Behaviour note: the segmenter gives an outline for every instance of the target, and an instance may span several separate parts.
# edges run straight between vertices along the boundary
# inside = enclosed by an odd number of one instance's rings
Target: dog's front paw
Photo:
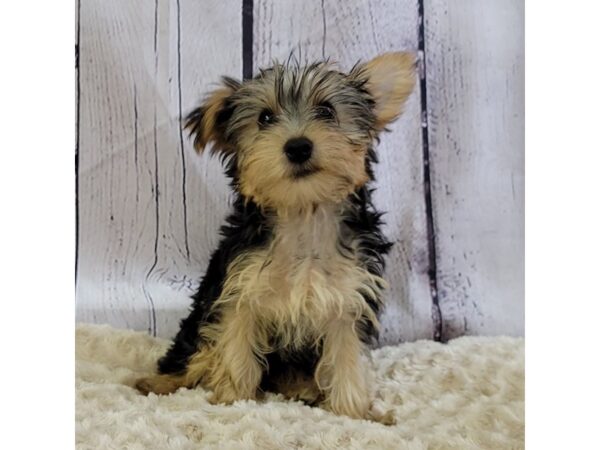
[[[347,387],[344,389],[334,386],[334,388],[329,391],[324,402],[321,406],[337,415],[344,415],[356,419],[369,419],[369,401],[365,390],[361,389],[354,389]]]
[[[208,399],[209,403],[214,404],[224,404],[228,405],[233,403],[238,400],[242,400],[255,399],[257,396],[248,394],[244,395],[240,394],[234,387],[229,385],[227,386],[220,386],[213,390],[212,395]]]
[[[154,393],[160,395],[164,395],[172,393],[184,385],[182,377],[170,375],[152,375],[154,376],[144,377],[137,380],[134,385],[137,390],[142,394],[147,395],[150,393]]]

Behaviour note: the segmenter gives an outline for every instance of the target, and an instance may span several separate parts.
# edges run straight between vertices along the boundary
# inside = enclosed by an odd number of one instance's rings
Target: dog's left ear
[[[226,153],[230,150],[225,134],[227,123],[233,112],[233,107],[230,100],[231,95],[241,86],[240,82],[232,78],[224,77],[222,80],[222,86],[211,92],[202,104],[188,115],[184,126],[194,138],[194,147],[200,153],[209,143],[213,144],[212,151]]]
[[[414,54],[406,52],[394,52],[381,55],[363,64],[357,66],[351,71],[350,76],[362,84],[365,89],[372,95],[375,102],[374,111],[376,118],[375,128],[381,131],[402,113],[404,105],[415,85],[415,72],[416,60]]]

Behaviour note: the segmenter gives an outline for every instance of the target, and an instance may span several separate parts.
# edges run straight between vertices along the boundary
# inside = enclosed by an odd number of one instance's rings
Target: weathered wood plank
[[[82,0],[80,6],[79,75],[80,79],[79,170],[79,260],[77,290],[77,319],[153,330],[153,310],[143,290],[143,281],[153,257],[153,248],[146,243],[153,242],[153,231],[156,227],[153,198],[155,163],[151,151],[154,145],[152,131],[153,76],[145,68],[153,66],[154,8],[143,7],[143,2],[93,1]]]
[[[388,262],[387,277],[391,285],[387,295],[387,309],[382,319],[383,331],[381,342],[386,343],[432,337],[431,299],[427,275],[428,261],[424,203],[421,136],[420,100],[418,91],[411,97],[404,116],[391,127],[391,133],[383,135],[378,148],[381,161],[377,168],[377,185],[376,202],[379,208],[386,211],[386,233],[396,244]],[[331,2],[327,0],[293,1],[254,0],[254,68],[268,66],[273,58],[285,60],[292,49],[303,61],[331,57],[347,69],[359,60],[366,60],[382,52],[394,50],[418,50],[418,6],[416,0]]]
[[[189,303],[188,295],[204,269],[209,253],[216,243],[218,227],[226,209],[227,190],[216,161],[199,161],[180,129],[179,116],[191,108],[222,71],[241,74],[241,57],[236,45],[228,52],[215,51],[218,43],[241,39],[241,3],[237,0],[224,4],[218,1],[128,2],[82,0],[80,14],[81,40],[79,44],[80,65],[79,212],[79,260],[77,290],[77,320],[107,322],[117,326],[145,329],[161,336],[170,336],[176,331],[179,318],[185,314]]]
[[[195,155],[180,127],[179,116],[188,112],[222,75],[242,76],[242,5],[252,1],[150,1],[79,0],[78,194],[79,212],[78,241],[77,319],[148,330],[163,336],[172,336],[189,303],[188,296],[204,269],[218,238],[217,231],[227,211],[229,190],[218,161]],[[451,8],[446,0],[424,0],[426,41],[428,129],[438,286],[446,338],[464,334],[522,334],[523,324],[523,86],[522,5],[518,2],[468,1],[468,8]],[[387,233],[397,244],[388,262],[389,306],[383,319],[385,343],[433,336],[424,195],[419,91],[409,101],[407,112],[382,139],[379,149],[377,204],[387,212]],[[387,50],[417,50],[418,0],[372,2],[315,0],[305,2],[254,0],[254,67],[268,65],[274,56],[284,60],[292,49],[306,61],[329,55],[345,68]]]
[[[447,0],[425,0],[427,106],[429,129],[429,148],[431,157],[432,197],[435,226],[439,298],[446,339],[465,334],[523,334],[524,284],[523,224],[524,216],[524,90],[523,1],[466,0],[459,6]]]
[[[206,269],[210,255],[217,245],[219,238],[218,232],[229,209],[230,190],[221,165],[217,159],[206,154],[199,156],[194,150],[186,132],[181,128],[180,122],[175,122],[169,152],[165,152],[172,162],[171,169],[164,172],[164,184],[172,189],[171,205],[165,205],[163,229],[170,230],[180,226],[179,234],[172,234],[170,239],[165,239],[163,231],[163,253],[155,271],[158,286],[169,286],[163,310],[157,316],[164,319],[163,335],[172,335],[177,331],[179,319],[186,315],[190,304],[189,294],[195,289],[200,278]],[[179,0],[171,10],[169,61],[164,62],[170,69],[168,95],[172,119],[184,116],[201,101],[205,94],[210,91],[224,74],[240,78],[242,70],[241,41],[241,22],[242,0],[230,0],[226,2],[215,0],[199,2],[195,0]],[[173,258],[176,239],[180,239],[178,254],[182,259],[178,266]],[[177,292],[184,294],[180,300],[174,302]],[[180,207],[180,216],[172,214]]]

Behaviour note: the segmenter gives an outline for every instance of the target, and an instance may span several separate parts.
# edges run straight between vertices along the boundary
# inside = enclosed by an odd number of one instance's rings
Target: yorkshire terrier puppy
[[[400,52],[381,55],[344,73],[326,61],[300,67],[298,63],[277,64],[245,82],[223,77],[222,85],[188,116],[185,126],[194,137],[195,148],[200,151],[209,144],[222,157],[235,194],[233,211],[221,231],[222,239],[212,257],[197,293],[193,297],[193,307],[165,356],[158,361],[158,374],[136,381],[138,391],[164,394],[199,385],[214,392],[211,401],[229,403],[241,399],[252,399],[267,389],[354,418],[373,418],[366,347],[377,338],[378,316],[382,308],[384,256],[391,246],[382,233],[380,216],[371,200],[372,165],[378,160],[372,145],[387,125],[399,116],[414,86],[414,56]]]

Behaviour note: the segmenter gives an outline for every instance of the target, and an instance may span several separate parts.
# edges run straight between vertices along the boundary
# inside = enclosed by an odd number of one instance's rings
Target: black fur
[[[233,207],[234,211],[227,219],[227,224],[221,228],[222,238],[218,248],[213,254],[199,289],[193,297],[192,309],[189,316],[181,321],[181,327],[168,352],[158,363],[159,373],[178,373],[184,370],[189,359],[202,344],[198,331],[203,324],[212,323],[218,320],[218,309],[211,309],[212,305],[221,293],[227,267],[234,258],[245,250],[267,245],[272,235],[272,226],[256,204],[238,195]],[[371,274],[382,275],[384,267],[384,255],[388,253],[392,244],[386,240],[381,231],[381,214],[374,209],[371,199],[371,190],[364,186],[349,198],[351,207],[346,210],[343,221],[352,234],[360,236],[361,248],[366,249],[360,255]],[[316,349],[305,349],[306,355],[280,353],[277,358],[284,361],[297,360],[310,363],[307,369],[312,370],[319,356]],[[364,342],[371,343],[376,337],[376,329],[367,321],[362,325],[361,336]],[[365,299],[376,314],[380,313],[378,299],[369,298],[365,293]],[[274,358],[269,365],[273,371],[277,365]]]
[[[256,204],[239,196],[234,203],[234,211],[227,219],[226,224],[221,229],[222,238],[217,250],[212,255],[206,273],[201,282],[199,289],[192,297],[193,301],[192,309],[189,316],[181,321],[180,330],[167,354],[159,362],[159,373],[176,373],[184,370],[189,358],[201,344],[198,331],[202,324],[213,322],[218,319],[218,311],[211,309],[212,304],[217,300],[221,293],[228,265],[233,259],[243,251],[266,244],[272,233],[272,229]]]
[[[197,331],[205,324],[219,320],[218,309],[211,309],[212,305],[220,296],[229,263],[243,251],[267,245],[272,235],[273,228],[267,217],[255,203],[237,194],[232,213],[227,219],[227,224],[221,228],[222,238],[218,248],[212,255],[205,275],[197,292],[193,297],[192,309],[188,317],[182,320],[180,330],[167,354],[159,362],[159,372],[164,374],[183,372],[189,359],[203,343]],[[365,266],[371,273],[381,276],[384,269],[384,255],[388,253],[392,244],[386,240],[381,230],[381,214],[375,210],[371,200],[371,190],[367,187],[362,187],[353,195],[349,197],[349,206],[344,215],[343,221],[348,233],[360,239],[362,251],[360,256]],[[288,364],[312,372],[319,357],[318,349],[308,348],[300,352],[291,353],[282,351],[268,357],[269,375],[274,375]],[[372,343],[377,338],[375,326],[366,320],[360,322],[361,339],[367,343]],[[363,294],[367,302],[376,314],[380,314],[379,299],[370,298],[367,294]],[[277,341],[277,336],[272,336],[273,341]],[[338,245],[343,246],[341,240]]]
[[[233,148],[244,120],[259,115],[261,111],[253,111],[253,103],[245,104],[247,94],[239,93],[240,84],[234,80],[226,78],[223,83],[235,92],[230,98],[225,100],[216,120],[217,131],[223,140],[220,153],[236,196],[232,212],[221,229],[222,238],[217,249],[213,254],[198,291],[193,297],[193,304],[189,316],[181,321],[181,328],[168,352],[158,363],[159,372],[163,374],[183,373],[190,358],[203,344],[199,331],[204,325],[219,321],[219,309],[212,307],[221,294],[229,264],[242,252],[255,248],[267,246],[273,236],[272,214],[266,214],[256,203],[238,193],[239,177],[235,151],[224,151],[224,147]],[[337,247],[341,255],[349,253],[348,242],[359,240],[359,258],[366,269],[374,275],[381,276],[384,269],[384,257],[389,251],[392,244],[386,240],[381,230],[381,213],[377,212],[371,200],[372,189],[366,184],[348,197],[345,210],[341,218],[342,225]],[[365,88],[365,81],[361,79],[346,80],[341,73],[334,71],[318,72],[319,78],[315,90],[332,78],[340,81],[340,88],[335,101],[345,104],[353,114],[356,126],[368,136],[376,136],[374,129],[373,99]],[[264,390],[269,388],[271,378],[291,369],[312,375],[319,359],[319,346],[298,350],[280,349],[266,356],[267,363],[261,386]],[[295,68],[293,88],[284,93],[282,77],[276,77],[275,86],[280,104],[297,101],[306,75],[320,68],[323,63],[317,63],[302,70]],[[196,137],[195,145],[202,144],[202,123],[206,111],[201,107],[193,111],[187,118],[186,126]],[[360,337],[364,343],[373,343],[377,338],[375,325],[365,317],[358,324]],[[365,161],[368,177],[373,180],[372,164],[377,162],[375,151],[369,147]],[[376,315],[380,314],[380,299],[372,297],[365,291],[362,296]],[[255,80],[274,70],[282,71],[283,67],[276,65],[276,69],[262,70]],[[278,336],[274,335],[270,337],[274,348],[278,348],[277,344]],[[335,120],[335,114],[329,110],[327,120]],[[323,105],[333,111],[333,105],[326,100]]]

